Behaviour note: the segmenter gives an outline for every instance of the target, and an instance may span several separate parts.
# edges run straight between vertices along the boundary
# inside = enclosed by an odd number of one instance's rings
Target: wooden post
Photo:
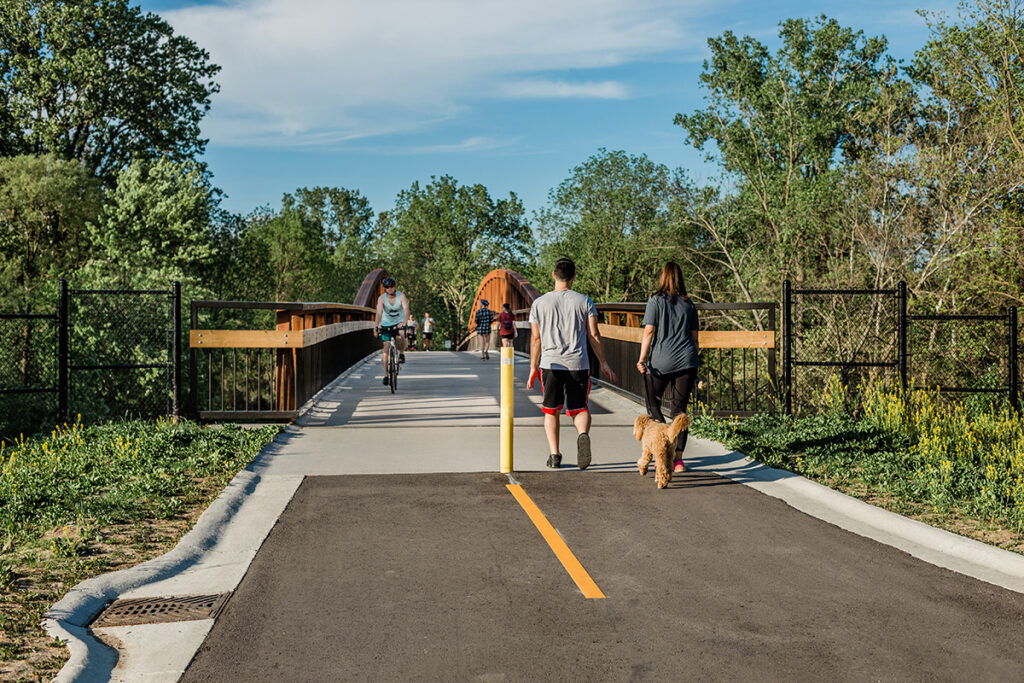
[[[294,410],[295,359],[293,349],[278,349],[276,353],[277,360],[276,365],[277,403],[276,410],[281,411]],[[292,317],[290,311],[284,310],[276,311],[277,321],[277,331],[290,331],[292,327]]]

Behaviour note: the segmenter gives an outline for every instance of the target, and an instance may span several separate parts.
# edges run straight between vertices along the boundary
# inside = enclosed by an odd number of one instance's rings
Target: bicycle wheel
[[[397,386],[398,364],[396,353],[396,349],[392,349],[392,351],[389,355],[389,382],[391,393],[395,393]]]

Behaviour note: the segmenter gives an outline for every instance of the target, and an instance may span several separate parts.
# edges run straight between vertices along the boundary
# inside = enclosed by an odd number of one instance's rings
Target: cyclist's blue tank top
[[[386,293],[382,295],[383,299],[383,313],[381,322],[381,326],[389,327],[398,325],[404,321],[404,309],[401,302],[401,294],[396,289],[394,303],[390,303]]]

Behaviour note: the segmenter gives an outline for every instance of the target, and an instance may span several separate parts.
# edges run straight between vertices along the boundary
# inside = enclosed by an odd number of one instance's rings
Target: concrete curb
[[[135,566],[90,578],[75,586],[44,614],[43,625],[48,635],[66,642],[71,657],[54,678],[54,683],[108,681],[119,660],[118,653],[94,637],[86,627],[109,603],[124,594],[144,586],[187,571],[220,541],[246,499],[250,497],[262,480],[260,475],[246,467],[232,479],[221,493],[200,516],[193,528],[167,553]],[[377,351],[363,358],[339,376],[302,406],[300,413],[310,409],[327,389],[362,367],[375,356]],[[278,442],[279,434],[254,457],[253,462],[258,462]]]
[[[214,546],[246,497],[253,491],[260,480],[260,475],[243,470],[229,483],[225,489],[202,514],[191,531],[186,534],[173,549],[163,555],[136,566],[86,580],[74,587],[44,614],[44,627],[50,635],[67,641],[71,657],[54,680],[58,682],[77,681],[108,680],[107,675],[117,663],[118,655],[88,633],[86,626],[111,601],[126,592],[185,570],[197,561],[202,554]]]

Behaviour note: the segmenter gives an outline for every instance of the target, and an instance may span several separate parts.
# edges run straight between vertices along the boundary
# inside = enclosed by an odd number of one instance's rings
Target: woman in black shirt
[[[662,396],[669,386],[673,386],[672,417],[686,411],[691,393],[696,383],[697,368],[699,363],[697,335],[698,317],[696,308],[687,295],[680,267],[675,262],[668,262],[662,270],[659,279],[657,292],[648,300],[642,325],[644,329],[637,368],[644,375],[645,401],[648,413],[651,418],[662,423],[666,421],[661,409]],[[673,469],[678,473],[685,470],[682,457],[689,430],[685,430],[677,436]]]

